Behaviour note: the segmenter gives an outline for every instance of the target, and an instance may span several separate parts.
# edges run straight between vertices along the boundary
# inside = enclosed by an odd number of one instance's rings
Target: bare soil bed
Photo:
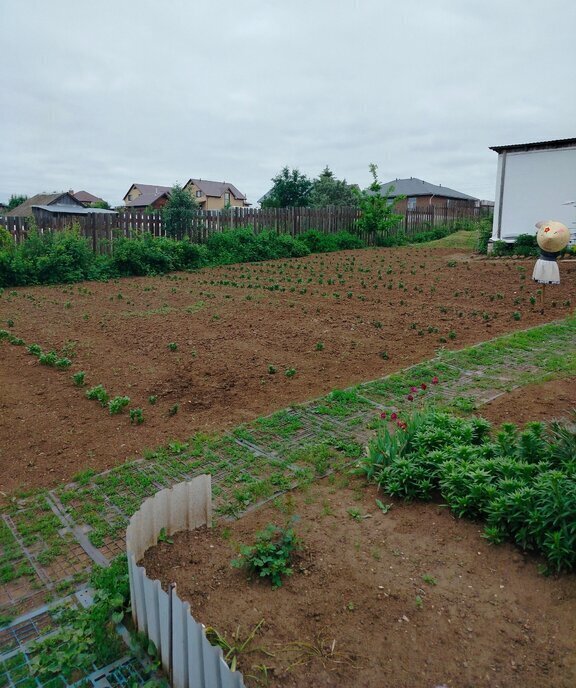
[[[0,326],[26,342],[67,355],[74,362],[68,372],[43,366],[22,347],[0,344],[0,491],[52,485],[70,480],[79,470],[103,470],[173,438],[186,438],[198,431],[219,431],[269,412],[358,382],[377,378],[432,356],[438,347],[457,348],[565,316],[574,308],[570,301],[576,291],[576,262],[561,263],[562,285],[547,289],[547,311],[542,315],[534,301],[538,287],[530,280],[533,260],[482,260],[452,249],[402,249],[353,250],[290,260],[237,265],[153,278],[129,278],[112,282],[5,290],[0,300]],[[130,425],[127,412],[113,417],[70,381],[71,372],[85,371],[88,388],[102,383],[111,395],[130,396],[130,406],[143,408],[144,424]]]
[[[291,494],[232,523],[220,523],[215,529],[177,533],[173,544],[161,543],[147,552],[143,562],[150,577],[159,578],[164,586],[176,581],[179,595],[190,602],[194,618],[215,629],[232,644],[235,633],[242,642],[261,620],[265,621],[238,661],[248,686],[347,686],[411,688],[450,686],[457,688],[567,688],[576,685],[576,579],[572,576],[546,578],[537,572],[538,561],[509,545],[493,546],[481,537],[482,525],[455,519],[446,508],[432,504],[406,504],[377,493],[375,488],[339,476]],[[264,580],[248,580],[245,572],[230,567],[239,543],[253,544],[255,533],[269,523],[285,525],[292,515],[299,517],[294,526],[304,545],[284,586],[275,590]],[[386,515],[376,506],[376,497],[392,507]],[[357,518],[352,518],[349,509],[356,510]]]
[[[488,419],[495,427],[505,422],[512,422],[522,426],[531,421],[549,422],[555,419],[570,419],[576,407],[576,378],[552,380],[544,383],[529,385],[512,391],[499,397],[480,408],[476,414]]]

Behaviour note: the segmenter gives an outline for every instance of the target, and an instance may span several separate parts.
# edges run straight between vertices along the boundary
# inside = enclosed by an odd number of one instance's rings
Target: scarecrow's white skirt
[[[544,284],[560,284],[560,278],[559,269],[556,261],[538,259],[534,268],[532,277],[534,281]]]

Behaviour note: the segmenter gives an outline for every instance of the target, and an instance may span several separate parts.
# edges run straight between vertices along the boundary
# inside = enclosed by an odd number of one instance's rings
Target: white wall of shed
[[[507,151],[502,190],[502,171],[504,154],[498,154],[497,182],[492,239],[512,240],[521,234],[536,234],[535,223],[541,220],[557,220],[567,225],[573,236],[576,235],[576,204],[564,205],[569,201],[576,201],[576,146],[571,148],[527,151]]]

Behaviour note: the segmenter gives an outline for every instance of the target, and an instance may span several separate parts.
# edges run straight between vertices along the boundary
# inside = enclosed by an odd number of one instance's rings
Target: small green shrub
[[[142,424],[144,421],[143,409],[139,408],[130,409],[129,416],[130,414],[130,422],[133,424]]]
[[[388,493],[408,500],[433,498],[437,493],[457,516],[484,520],[486,524],[485,536],[495,543],[511,540],[524,549],[540,552],[547,558],[549,570],[560,572],[576,569],[576,432],[572,424],[555,422],[546,427],[543,423],[528,423],[522,430],[507,422],[495,433],[490,433],[490,423],[480,418],[464,419],[433,411],[416,413],[393,433],[386,426],[370,444],[368,455],[359,467],[361,471]]]
[[[251,546],[244,545],[240,547],[240,557],[231,561],[234,568],[244,568],[252,575],[269,579],[275,588],[282,586],[282,577],[292,574],[291,563],[295,554],[300,548],[300,542],[293,528],[287,527],[282,528],[272,524],[268,524],[265,529],[256,534],[256,543]]]
[[[109,396],[105,388],[100,384],[86,391],[86,396],[88,399],[100,401],[99,402],[103,408],[106,406],[109,400]]]
[[[126,396],[116,396],[108,402],[108,406],[110,415],[115,415],[120,414],[125,407],[130,403],[130,397]]]
[[[56,362],[59,360],[57,355],[55,351],[49,351],[51,352],[39,354],[38,359],[40,364],[53,367],[56,366]]]
[[[39,357],[42,353],[42,348],[37,344],[31,344],[26,348],[28,352],[32,355]]]
[[[85,372],[83,371],[78,371],[72,375],[72,379],[75,385],[79,387],[81,387],[85,385]]]

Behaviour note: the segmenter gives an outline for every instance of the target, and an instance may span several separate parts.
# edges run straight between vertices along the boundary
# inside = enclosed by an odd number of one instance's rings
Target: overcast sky
[[[370,161],[378,164],[380,181],[413,176],[482,198],[494,199],[497,155],[488,146],[576,137],[576,1],[570,0],[220,0],[213,2],[190,0],[0,0],[0,202],[14,193],[36,194],[43,191],[86,190],[117,205],[133,182],[168,185],[194,177],[231,181],[254,203],[271,187],[270,179],[286,164],[314,178],[327,164],[337,176],[367,187]]]

